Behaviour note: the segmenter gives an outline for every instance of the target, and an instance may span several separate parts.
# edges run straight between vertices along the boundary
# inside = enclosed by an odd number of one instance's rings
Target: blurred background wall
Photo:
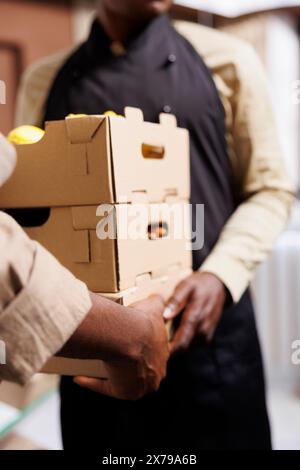
[[[21,72],[30,64],[35,61],[62,48],[70,46],[73,42],[72,19],[72,10],[71,6],[63,2],[47,1],[34,1],[10,0],[8,1],[0,1],[0,61],[1,79],[5,81],[7,85],[7,101],[6,112],[0,114],[0,127],[3,132],[7,132],[12,128],[14,120],[14,109],[16,98],[16,94]]]
[[[272,0],[251,0],[251,6],[245,11],[254,11],[244,16],[230,17],[221,16],[209,11],[229,11],[232,14],[240,11],[240,8],[233,9],[232,5],[242,4],[235,0],[212,0],[208,2],[204,0],[178,0],[173,9],[174,18],[184,19],[215,27],[235,35],[252,43],[263,61],[270,79],[272,95],[276,96],[273,102],[279,126],[280,134],[288,168],[293,180],[298,184],[300,176],[298,132],[299,124],[298,107],[291,104],[291,83],[299,78],[299,39],[300,7],[275,9],[257,13],[255,5],[261,10],[263,4],[271,6]],[[63,48],[67,48],[83,40],[87,33],[93,13],[93,0],[0,0],[0,66],[2,78],[7,84],[7,100],[6,113],[0,115],[0,127],[6,133],[13,127],[16,92],[21,72],[29,65],[40,58],[53,53]],[[182,4],[193,5],[204,5],[208,11],[182,6]],[[274,4],[291,4],[288,0],[274,0]],[[249,0],[243,0],[244,10]],[[230,5],[226,10],[225,4]]]

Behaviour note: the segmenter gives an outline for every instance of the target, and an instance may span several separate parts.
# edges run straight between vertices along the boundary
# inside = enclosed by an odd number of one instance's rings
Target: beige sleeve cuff
[[[231,256],[224,253],[216,253],[212,252],[206,259],[199,269],[200,271],[212,273],[220,279],[228,290],[234,303],[238,302],[251,281],[251,273],[241,261],[235,259]]]
[[[78,280],[67,270],[48,252],[35,241],[36,245],[34,264],[28,283],[1,313],[0,332],[0,338],[6,345],[6,365],[0,365],[0,380],[8,380],[20,383],[26,383],[32,375],[40,370],[48,359],[58,351],[69,338],[81,323],[91,307],[91,302],[88,290],[85,284]]]

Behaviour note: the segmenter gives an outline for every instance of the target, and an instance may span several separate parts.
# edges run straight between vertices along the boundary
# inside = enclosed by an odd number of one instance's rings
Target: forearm
[[[99,359],[107,361],[121,358],[130,353],[130,349],[132,345],[131,339],[134,334],[134,327],[130,328],[130,316],[132,309],[124,307],[97,294],[90,293],[92,303],[92,307],[87,315],[70,338],[57,354],[58,355],[64,357],[87,359]]]
[[[23,383],[29,380],[32,375],[40,370],[46,361],[57,352],[73,333],[91,308],[91,300],[86,286],[78,280],[68,271],[48,252],[39,244],[30,240],[14,220],[5,214],[0,213],[0,238],[1,262],[0,275],[1,279],[0,302],[0,339],[5,342],[7,364],[0,367],[0,379]]]

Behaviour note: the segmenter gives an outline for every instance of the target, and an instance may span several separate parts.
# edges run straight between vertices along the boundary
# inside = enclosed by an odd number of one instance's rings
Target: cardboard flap
[[[102,123],[107,117],[98,115],[100,116],[69,117],[66,118],[65,121],[67,133],[70,143],[75,144],[91,142],[93,137]]]
[[[143,112],[140,109],[132,107],[125,107],[124,113],[126,118],[132,121],[138,122],[142,123],[144,120]]]
[[[160,113],[159,118],[160,124],[164,125],[165,126],[176,128],[177,126],[177,120],[175,116],[175,115],[172,114]]]

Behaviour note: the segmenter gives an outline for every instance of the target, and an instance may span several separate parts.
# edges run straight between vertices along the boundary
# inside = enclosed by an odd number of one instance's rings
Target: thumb
[[[152,294],[146,299],[144,301],[145,306],[147,306],[156,311],[158,311],[162,312],[164,308],[165,304],[164,300],[162,296],[157,294]]]
[[[161,316],[164,310],[165,304],[163,299],[161,295],[153,294],[147,298],[133,303],[129,306],[140,310],[142,310],[146,312],[154,312],[160,314]]]
[[[190,285],[186,282],[181,282],[176,288],[173,295],[169,300],[163,314],[164,320],[170,320],[176,317],[184,308],[188,301],[190,295],[191,289]]]

